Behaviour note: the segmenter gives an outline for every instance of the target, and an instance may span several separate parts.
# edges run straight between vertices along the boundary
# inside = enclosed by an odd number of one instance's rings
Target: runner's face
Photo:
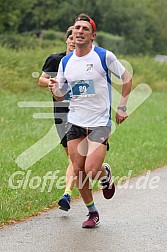
[[[73,37],[73,35],[70,35],[67,39],[66,41],[68,50],[71,52],[72,51],[75,49],[75,45]]]
[[[86,21],[76,21],[75,25],[74,26],[73,34],[74,40],[77,46],[81,45],[88,44],[94,40],[96,36],[96,34],[92,31],[92,27],[90,23]]]

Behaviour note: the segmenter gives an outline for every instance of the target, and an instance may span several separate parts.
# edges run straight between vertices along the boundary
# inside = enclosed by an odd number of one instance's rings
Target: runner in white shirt
[[[82,57],[77,56],[75,51],[71,53],[62,60],[60,64],[57,79],[60,84],[60,88],[63,88],[65,82],[67,81],[72,91],[72,98],[70,104],[70,110],[68,116],[68,121],[73,124],[83,127],[111,126],[111,122],[109,120],[110,116],[111,98],[111,87],[110,72],[111,72],[120,78],[125,71],[125,69],[112,52],[106,51],[105,49],[92,45],[91,51],[86,55]]]
[[[96,26],[94,21],[88,16],[81,13],[75,21],[73,33],[75,44],[75,51],[69,54],[62,59],[60,63],[57,79],[51,79],[49,87],[56,99],[62,100],[69,86],[72,92],[72,97],[70,103],[70,110],[68,116],[67,137],[69,154],[73,165],[74,172],[82,183],[85,178],[98,179],[103,187],[103,194],[106,199],[112,198],[115,191],[115,187],[112,180],[110,166],[103,163],[108,145],[108,138],[110,134],[111,124],[111,73],[122,79],[123,83],[122,88],[122,96],[116,116],[116,123],[121,123],[127,118],[126,107],[128,96],[131,90],[132,80],[128,73],[113,53],[102,48],[93,45],[92,43],[96,36]],[[91,228],[99,224],[99,214],[95,206],[90,188],[89,191],[89,179],[87,179],[85,184],[78,184],[78,188],[89,212],[88,219],[82,223],[82,228]],[[80,191],[81,185],[85,190]]]

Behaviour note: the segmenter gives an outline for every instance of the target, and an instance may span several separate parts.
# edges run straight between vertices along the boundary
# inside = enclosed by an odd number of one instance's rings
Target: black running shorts
[[[73,140],[81,137],[82,136],[88,137],[89,140],[93,142],[97,142],[102,144],[107,145],[107,150],[109,150],[108,138],[109,138],[111,130],[111,127],[107,126],[91,127],[87,127],[89,128],[82,127],[68,123],[67,126],[66,137],[67,135],[67,141]]]

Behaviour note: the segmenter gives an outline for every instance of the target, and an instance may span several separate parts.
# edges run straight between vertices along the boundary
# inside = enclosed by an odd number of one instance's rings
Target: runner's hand
[[[117,124],[121,124],[128,116],[127,112],[123,112],[122,110],[117,110],[116,117],[115,115],[116,121]]]
[[[56,78],[50,78],[49,80],[48,87],[49,91],[53,92],[52,91],[54,87],[55,88],[57,85],[55,84],[58,84],[56,80]]]

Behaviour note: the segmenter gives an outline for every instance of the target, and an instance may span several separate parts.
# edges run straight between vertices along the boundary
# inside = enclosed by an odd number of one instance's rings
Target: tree
[[[74,20],[78,14],[83,12],[89,15],[95,20],[97,27],[97,31],[101,31],[116,35],[123,37],[125,43],[124,47],[126,53],[152,53],[156,52],[161,53],[167,53],[167,0],[142,0],[138,1],[134,0],[93,0],[89,1],[85,0],[39,0],[23,0],[19,2],[18,0],[7,0],[0,2],[0,33],[17,33],[46,30],[65,31],[68,27],[74,23]]]
[[[75,5],[73,0],[63,0],[59,1],[51,0],[35,0],[31,10],[29,10],[23,18],[23,19],[19,26],[19,32],[37,30],[48,29],[52,29],[56,30],[65,31],[68,27],[74,23],[74,20],[77,15],[81,12],[85,12],[89,15],[95,18],[95,20],[99,18],[100,13],[96,5],[96,1],[79,0],[75,0]]]
[[[102,29],[107,32],[122,36],[125,38],[126,53],[148,53],[152,52],[154,47],[156,38],[159,37],[159,33],[160,23],[157,22],[156,13],[154,9],[155,0],[142,0],[138,1],[134,0],[125,0],[127,1],[121,0],[106,0],[104,8],[105,8],[103,18],[103,22]],[[99,0],[98,3],[102,6],[102,0]],[[162,7],[162,3],[159,5]]]
[[[9,1],[11,0],[7,0],[5,1],[1,1],[0,4],[0,33],[9,32],[17,32],[18,27],[24,16],[32,7],[34,1],[33,0],[29,0],[19,1],[15,0]]]

